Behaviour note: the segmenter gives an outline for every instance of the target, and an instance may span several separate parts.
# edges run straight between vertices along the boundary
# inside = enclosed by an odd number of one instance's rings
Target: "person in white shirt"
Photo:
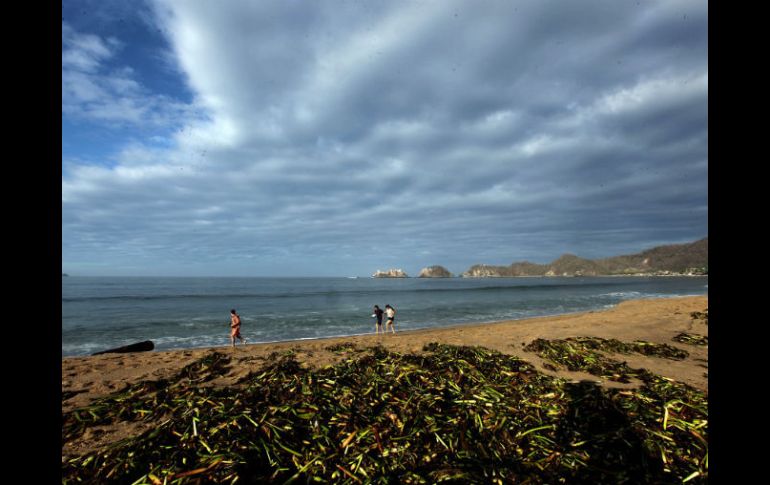
[[[394,335],[396,333],[394,327],[394,320],[396,312],[395,309],[388,304],[386,304],[385,308],[385,312],[387,319],[385,332],[387,332],[387,328],[389,327]]]

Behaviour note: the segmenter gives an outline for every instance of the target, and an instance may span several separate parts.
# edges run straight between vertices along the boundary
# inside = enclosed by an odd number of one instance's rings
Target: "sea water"
[[[88,355],[93,352],[150,339],[159,350],[229,345],[229,309],[236,309],[242,320],[241,334],[251,343],[308,339],[373,333],[375,320],[371,317],[373,305],[392,305],[396,310],[396,331],[431,328],[468,323],[491,322],[611,308],[623,300],[701,295],[708,293],[708,277],[566,277],[406,279],[374,278],[236,278],[82,277],[62,277],[62,356]]]

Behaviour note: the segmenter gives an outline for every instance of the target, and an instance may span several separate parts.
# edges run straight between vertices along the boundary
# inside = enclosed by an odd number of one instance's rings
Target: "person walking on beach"
[[[235,339],[236,337],[240,340],[242,344],[245,344],[245,339],[243,339],[240,333],[241,319],[239,315],[237,314],[235,309],[231,309],[230,313],[231,323],[230,321],[231,332],[230,336],[233,349],[235,346]]]
[[[379,334],[381,330],[383,330],[383,334],[385,333],[383,329],[382,328],[382,321],[384,310],[380,309],[378,305],[374,305],[374,312],[372,316],[377,318],[376,319],[376,334]]]
[[[393,334],[395,334],[394,324],[394,320],[396,312],[395,309],[388,304],[386,304],[385,309],[385,313],[387,317],[386,325],[389,326]],[[386,327],[385,333],[387,333],[387,329]]]

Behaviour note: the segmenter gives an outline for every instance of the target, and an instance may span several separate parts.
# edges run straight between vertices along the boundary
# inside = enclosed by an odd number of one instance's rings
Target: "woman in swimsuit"
[[[240,333],[241,321],[240,316],[237,314],[235,309],[232,309],[230,313],[231,321],[231,332],[230,336],[233,349],[235,346],[235,338],[237,337],[245,345],[245,339],[243,339]]]

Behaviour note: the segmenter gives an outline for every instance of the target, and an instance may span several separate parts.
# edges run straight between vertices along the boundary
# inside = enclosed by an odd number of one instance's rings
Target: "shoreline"
[[[503,324],[545,318],[554,318],[562,316],[575,315],[586,313],[593,313],[611,310],[627,302],[701,297],[708,298],[708,293],[700,295],[657,296],[624,300],[614,304],[606,305],[590,310],[583,310],[507,319],[484,321],[472,320],[444,325],[438,324],[434,326],[418,327],[413,327],[403,330],[396,330],[400,333],[412,332],[424,330],[436,330],[451,329],[468,326]],[[249,338],[249,345],[259,345],[288,344],[294,342],[318,341],[328,339],[339,339],[375,335],[371,332],[347,334],[314,337],[302,337],[290,339],[252,342]],[[206,345],[191,347],[185,347],[157,349],[152,352],[165,352],[213,349],[226,347],[230,344],[223,345]],[[83,355],[63,355],[62,359],[89,357],[94,356],[90,353]],[[222,341],[228,340],[229,336],[223,334]],[[522,276],[517,278],[528,278],[531,276]],[[136,342],[130,342],[122,345],[128,345]]]
[[[668,344],[688,351],[691,355],[683,361],[672,361],[637,355],[622,355],[631,367],[641,367],[707,391],[708,347],[689,345],[672,341],[672,337],[683,331],[708,336],[708,325],[692,320],[690,313],[704,311],[708,306],[708,295],[696,296],[627,300],[607,309],[493,322],[471,323],[400,331],[396,322],[396,334],[376,335],[372,332],[367,334],[239,345],[234,349],[227,345],[185,349],[174,349],[125,354],[110,354],[62,357],[62,392],[72,394],[61,402],[63,411],[86,405],[95,399],[113,393],[141,380],[157,380],[173,375],[186,365],[213,352],[225,353],[233,359],[231,369],[227,375],[210,383],[215,386],[231,386],[250,372],[262,366],[271,354],[293,353],[300,365],[317,368],[335,363],[347,357],[346,353],[330,351],[327,347],[344,343],[360,349],[380,344],[390,351],[419,354],[427,343],[436,342],[454,345],[480,346],[521,358],[533,364],[542,372],[567,378],[597,380],[595,376],[579,372],[551,371],[543,367],[543,361],[533,353],[523,351],[522,346],[538,338],[557,339],[580,336],[613,338],[626,342],[641,340]]]

